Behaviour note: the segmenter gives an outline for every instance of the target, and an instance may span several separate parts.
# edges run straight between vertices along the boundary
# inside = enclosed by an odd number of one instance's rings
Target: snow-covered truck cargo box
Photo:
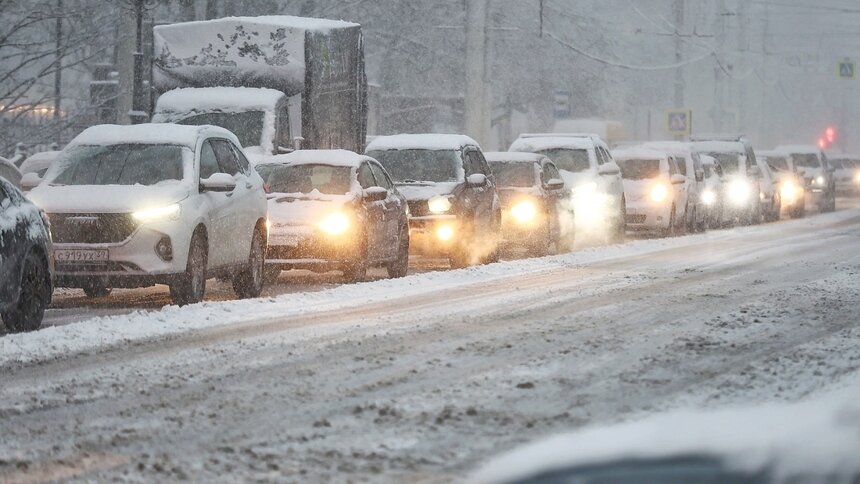
[[[326,149],[339,148],[363,152],[366,130],[366,79],[361,28],[358,24],[332,20],[284,16],[262,16],[258,17],[235,17],[158,26],[154,28],[154,50],[153,83],[160,96],[153,120],[189,124],[218,124],[236,133],[252,154],[270,155],[296,148],[296,138],[303,138],[301,148]]]

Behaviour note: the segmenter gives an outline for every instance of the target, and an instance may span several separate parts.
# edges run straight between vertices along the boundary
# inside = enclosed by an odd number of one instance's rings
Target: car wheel
[[[547,223],[541,233],[536,235],[536,240],[533,240],[528,249],[529,255],[533,257],[543,257],[549,255],[552,249],[552,244],[551,229],[549,223]]]
[[[398,248],[398,252],[395,260],[391,262],[387,265],[387,270],[389,278],[400,278],[407,275],[409,262],[409,231],[408,226],[404,226],[400,231]]]
[[[232,279],[232,284],[234,291],[238,297],[243,299],[259,297],[262,292],[264,284],[264,275],[265,253],[264,240],[259,231],[255,231],[252,240],[251,249],[246,269],[235,275]]]
[[[207,245],[204,238],[200,236],[195,236],[192,240],[189,252],[185,273],[179,276],[177,280],[169,286],[171,297],[176,305],[182,306],[201,302],[204,298],[206,282],[207,252]]]
[[[365,280],[367,276],[368,265],[367,254],[367,245],[365,243],[362,249],[361,248],[355,259],[345,264],[342,269],[344,279],[349,282],[361,282]]]
[[[268,285],[277,284],[281,271],[280,267],[275,267],[265,266],[263,274],[264,283]]]
[[[84,284],[82,288],[85,294],[89,298],[99,298],[108,296],[113,290],[105,284],[97,280],[92,281],[88,281]]]
[[[663,234],[666,237],[671,237],[677,235],[677,221],[676,206],[673,204],[671,208],[670,219],[667,227],[664,229]]]
[[[37,255],[31,251],[23,261],[23,267],[20,293],[17,303],[10,309],[2,313],[2,319],[8,331],[12,332],[33,331],[40,327],[49,298],[50,278],[45,262]]]
[[[622,198],[619,216],[612,226],[609,243],[618,244],[625,242],[626,232],[626,200]]]

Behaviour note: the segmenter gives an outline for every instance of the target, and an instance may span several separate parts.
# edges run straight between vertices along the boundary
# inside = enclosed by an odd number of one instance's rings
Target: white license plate
[[[90,250],[92,249],[56,249],[54,252],[55,261],[60,262],[103,262],[109,260],[109,251],[106,249]]]

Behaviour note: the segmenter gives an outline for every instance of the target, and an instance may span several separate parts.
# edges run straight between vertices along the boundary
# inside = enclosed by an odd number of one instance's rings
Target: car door
[[[227,141],[232,150],[238,162],[240,170],[244,177],[245,186],[249,191],[247,203],[243,205],[244,211],[242,215],[243,219],[251,230],[256,226],[256,222],[266,213],[267,205],[263,179],[250,164],[241,149],[231,141]]]
[[[17,265],[22,258],[20,241],[16,239],[19,229],[17,223],[0,223],[0,307],[10,303],[17,299],[18,292]],[[12,215],[8,213],[14,210],[12,206],[13,200],[0,183],[0,220],[11,219]]]
[[[365,209],[366,217],[367,250],[369,259],[378,260],[386,257],[386,231],[385,227],[386,215],[384,207],[385,201],[363,201]],[[363,190],[373,187],[378,186],[368,161],[363,161],[357,169],[357,179],[359,184]]]
[[[561,179],[561,176],[556,166],[548,160],[544,160],[541,167],[541,183],[547,207],[547,216],[549,216],[551,232],[555,238],[560,230],[560,224],[559,207],[563,199],[566,198],[566,191],[564,188],[552,190],[547,189],[546,186],[549,181],[555,179]]]
[[[619,170],[619,173],[611,177],[610,188],[610,193],[615,195],[620,198],[623,193],[623,184],[622,177]],[[609,151],[606,147],[601,145],[599,148],[603,155],[604,164],[609,163],[615,163]]]
[[[224,265],[227,258],[227,246],[230,239],[230,216],[232,208],[230,193],[210,191],[200,193],[201,207],[206,212],[203,216],[208,219],[208,267],[212,268]],[[203,140],[198,157],[199,161],[199,179],[203,180],[217,173],[222,173],[211,140]]]
[[[256,217],[254,215],[256,203],[254,186],[251,180],[240,166],[239,161],[229,140],[221,138],[210,139],[221,172],[230,174],[236,182],[236,186],[234,190],[226,195],[229,200],[223,220],[225,229],[230,233],[224,248],[222,264],[227,265],[242,263],[248,260]]]
[[[378,186],[386,189],[388,193],[386,199],[383,201],[382,206],[384,213],[384,236],[385,242],[383,245],[384,252],[386,257],[394,257],[397,253],[401,225],[402,223],[403,203],[406,203],[399,196],[399,195],[387,174],[381,166],[374,162],[368,162],[370,166]]]
[[[494,185],[491,179],[489,170],[482,169],[481,162],[483,158],[475,147],[468,147],[464,152],[464,170],[467,178],[474,174],[485,174],[487,181],[483,186],[467,187],[467,191],[475,214],[475,234],[485,234],[491,230],[493,218],[494,198],[495,192]]]

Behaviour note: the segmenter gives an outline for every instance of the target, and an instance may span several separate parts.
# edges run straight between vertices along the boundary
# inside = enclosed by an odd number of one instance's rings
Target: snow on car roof
[[[745,154],[745,149],[743,143],[736,141],[698,141],[693,144],[694,148],[698,151],[728,153],[734,153]]]
[[[512,482],[552,470],[568,469],[576,466],[614,462],[621,459],[649,459],[697,455],[727,458],[726,464],[741,470],[756,471],[767,465],[777,476],[804,475],[852,475],[860,470],[860,461],[855,458],[860,451],[860,420],[849,417],[860,412],[856,389],[844,389],[829,397],[793,404],[772,403],[750,408],[737,408],[710,412],[674,411],[650,416],[638,421],[606,426],[594,426],[575,433],[561,435],[537,442],[495,458],[469,481],[474,483]]]
[[[775,148],[776,150],[792,154],[815,154],[817,155],[821,153],[821,149],[815,145],[780,145]]]
[[[42,151],[44,152],[39,152],[32,155],[23,161],[20,167],[20,171],[23,173],[37,172],[50,166],[60,155],[61,151]]]
[[[413,149],[436,150],[458,150],[468,146],[474,146],[479,147],[478,143],[473,139],[465,135],[449,134],[397,134],[399,135],[379,136],[374,138],[366,148],[366,152],[374,150],[384,151],[391,150]]]
[[[347,150],[298,150],[288,154],[272,156],[266,162],[259,165],[272,164],[292,164],[296,165],[307,164],[322,164],[336,166],[340,166],[357,167],[362,162],[373,158]]]
[[[546,158],[545,156],[538,154],[526,152],[484,152],[485,159],[489,162],[506,162],[510,163],[515,162],[521,162],[525,163],[528,162],[539,163]]]
[[[611,151],[612,156],[616,160],[645,159],[651,159],[662,160],[667,158],[667,153],[664,151],[651,148],[641,147],[630,147],[628,148],[616,149]]]
[[[203,133],[216,133],[235,141],[235,136],[229,131],[223,128],[208,125],[200,126],[191,126],[162,123],[148,123],[135,125],[98,125],[88,128],[73,139],[69,145],[101,145],[124,144],[174,144],[195,147],[198,137]]]
[[[532,138],[521,138],[514,141],[508,151],[521,152],[535,152],[550,149],[593,149],[595,145],[593,139],[586,137],[536,137]]]
[[[205,112],[214,110],[225,111],[235,108],[244,111],[260,110],[262,111],[271,110],[285,95],[281,92],[273,89],[261,88],[233,87],[211,87],[207,88],[181,88],[168,91],[160,96],[156,105],[156,111],[199,112]]]
[[[281,15],[268,15],[264,16],[226,17],[209,20],[203,20],[195,22],[186,22],[168,25],[156,26],[156,29],[168,30],[172,28],[182,28],[191,24],[206,24],[213,25],[221,23],[239,23],[247,25],[253,24],[322,32],[342,28],[358,27],[360,24],[339,20]]]
[[[755,154],[758,156],[771,157],[786,157],[790,155],[782,150],[755,150]]]

